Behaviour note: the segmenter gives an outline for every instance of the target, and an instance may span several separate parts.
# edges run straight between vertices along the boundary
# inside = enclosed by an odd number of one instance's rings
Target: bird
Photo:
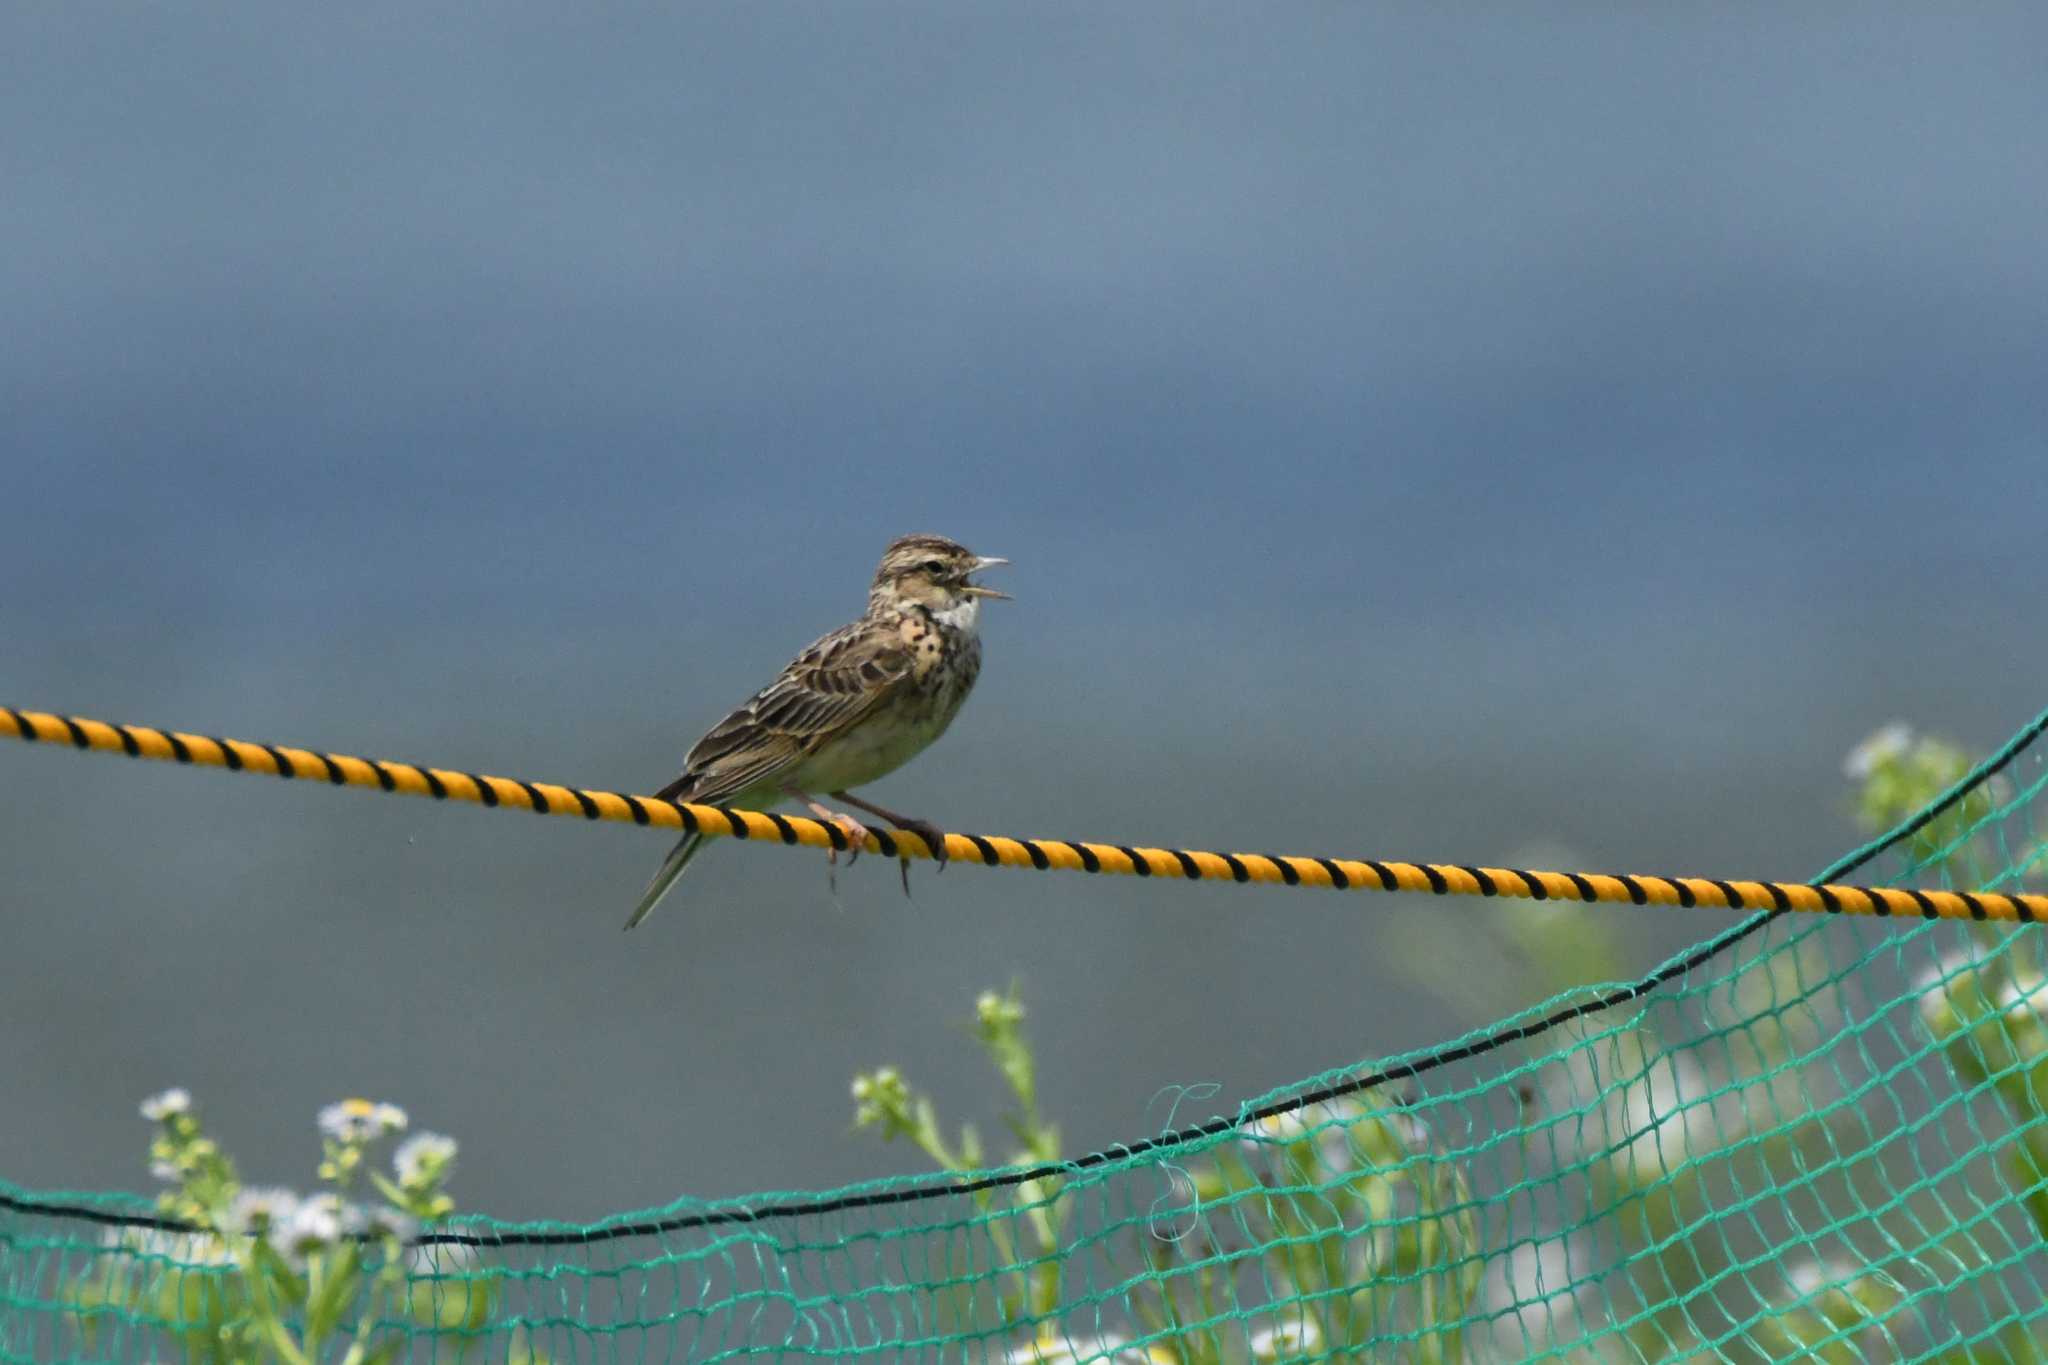
[[[982,600],[1010,595],[971,581],[971,576],[1010,561],[977,554],[942,536],[920,534],[900,537],[887,546],[872,580],[863,616],[806,646],[770,683],[706,732],[687,753],[681,774],[656,794],[664,800],[756,808],[792,798],[846,833],[850,866],[870,832],[856,817],[824,805],[812,793],[821,792],[922,838],[943,868],[946,856],[944,835],[928,822],[896,814],[854,795],[849,789],[877,780],[902,766],[946,732],[981,671],[979,611]],[[623,927],[630,931],[648,916],[699,852],[705,837],[692,831],[671,849]]]

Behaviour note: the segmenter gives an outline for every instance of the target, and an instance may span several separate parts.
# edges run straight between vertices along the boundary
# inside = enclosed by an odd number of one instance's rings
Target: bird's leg
[[[830,793],[834,798],[887,821],[897,828],[916,835],[926,843],[938,867],[942,872],[949,859],[945,835],[937,826],[925,821],[900,815],[855,796],[844,789]],[[899,858],[905,894],[909,895],[908,878],[909,859]]]
[[[786,796],[801,803],[819,818],[840,828],[846,836],[848,845],[848,867],[852,865],[862,851],[870,831],[853,816],[827,807],[808,794],[792,786],[785,785],[782,790]],[[838,850],[834,848],[828,853],[828,863],[836,867]]]

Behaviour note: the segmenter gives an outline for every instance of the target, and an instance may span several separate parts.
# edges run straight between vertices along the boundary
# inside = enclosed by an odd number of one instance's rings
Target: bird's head
[[[894,541],[885,552],[876,573],[870,593],[871,602],[922,606],[935,614],[946,614],[977,606],[980,598],[1006,599],[1009,595],[970,581],[970,576],[981,570],[1006,564],[1006,559],[979,556],[947,538],[930,535],[910,535]]]

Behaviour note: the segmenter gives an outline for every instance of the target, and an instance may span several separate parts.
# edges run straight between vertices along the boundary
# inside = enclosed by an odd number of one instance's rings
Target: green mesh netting
[[[380,1341],[405,1361],[712,1361],[743,1357],[1001,1361],[1234,1362],[1352,1358],[1393,1361],[2037,1360],[2048,1357],[2048,1124],[2048,1051],[2040,931],[1953,923],[1756,916],[1634,985],[1566,996],[1435,1051],[1321,1076],[1242,1107],[1237,1118],[1038,1173],[995,1173],[966,1187],[930,1177],[653,1211],[579,1228],[467,1219],[409,1249],[407,1293],[383,1300]],[[0,1184],[0,1360],[15,1361],[219,1360],[217,1328],[243,1311],[238,1280],[212,1239],[152,1224],[150,1203],[131,1195],[34,1195]],[[2035,806],[2048,772],[2033,745],[2044,716],[1934,807],[1825,874],[1895,884],[2039,890],[2047,841]]]

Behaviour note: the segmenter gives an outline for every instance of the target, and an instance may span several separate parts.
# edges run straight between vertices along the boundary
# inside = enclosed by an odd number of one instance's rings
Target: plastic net
[[[1498,1361],[2025,1360],[2048,1358],[2048,1033],[2040,930],[1947,922],[1758,915],[1632,985],[1568,995],[1439,1049],[1323,1075],[1244,1105],[1235,1117],[1062,1165],[961,1180],[922,1176],[827,1192],[675,1206],[574,1228],[465,1218],[405,1246],[397,1290],[375,1292],[378,1244],[366,1242],[364,1274],[329,1291],[346,1304],[289,1303],[287,1317],[345,1309],[363,1335],[336,1337],[321,1358],[354,1361],[712,1361],[750,1357],[1030,1362]],[[0,1183],[0,1361],[267,1360],[229,1347],[258,1287],[226,1240],[164,1224],[138,1195],[32,1195]],[[1822,874],[1888,884],[2039,891],[2048,850],[2038,799],[2048,780],[2034,724],[1931,807]]]

